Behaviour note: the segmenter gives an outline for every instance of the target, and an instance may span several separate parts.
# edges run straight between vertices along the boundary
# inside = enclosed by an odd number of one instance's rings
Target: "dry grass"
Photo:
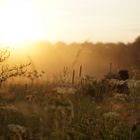
[[[22,85],[18,86],[18,85],[13,86],[5,87],[0,91],[0,140],[88,140],[94,140],[92,139],[101,140],[135,140],[140,139],[140,121],[139,114],[140,116],[139,92],[139,88],[131,89],[131,93],[128,95],[117,93],[109,85],[108,81],[105,80],[97,81],[94,79],[90,80],[80,86],[76,85],[62,87],[55,85],[51,84],[41,85],[31,87],[27,89]]]

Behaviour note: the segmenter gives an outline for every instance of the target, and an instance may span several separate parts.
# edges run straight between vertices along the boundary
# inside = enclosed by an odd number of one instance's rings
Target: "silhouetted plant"
[[[12,66],[9,65],[4,63],[10,56],[10,52],[8,48],[1,48],[0,53],[0,85],[1,87],[2,83],[9,79],[9,78],[23,75],[27,72],[27,67],[31,64],[30,62],[25,64],[23,64]]]
[[[45,73],[44,71],[38,72],[40,71],[34,70],[29,70],[23,75],[32,81],[30,82],[33,84],[35,80],[36,80],[42,77]]]

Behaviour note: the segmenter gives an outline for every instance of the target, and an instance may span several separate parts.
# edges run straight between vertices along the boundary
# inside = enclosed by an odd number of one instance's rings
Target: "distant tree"
[[[135,39],[135,43],[140,43],[140,36],[139,36]]]

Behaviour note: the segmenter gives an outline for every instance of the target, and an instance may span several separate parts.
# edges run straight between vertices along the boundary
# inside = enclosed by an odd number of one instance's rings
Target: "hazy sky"
[[[140,0],[0,0],[0,34],[1,40],[6,40],[6,38],[14,38],[21,41],[24,40],[40,39],[44,39],[52,41],[62,40],[68,42],[76,41],[80,42],[86,40],[97,42],[98,41],[111,41],[115,42],[118,41],[122,41],[126,42],[129,41],[133,41],[140,33]]]

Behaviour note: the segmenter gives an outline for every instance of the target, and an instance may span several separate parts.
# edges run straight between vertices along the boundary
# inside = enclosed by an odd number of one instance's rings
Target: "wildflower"
[[[22,126],[15,124],[9,124],[8,127],[8,129],[12,132],[16,134],[25,134],[26,132],[26,128],[23,126]]]
[[[117,93],[115,94],[114,95],[114,99],[119,101],[123,101],[123,102],[127,100],[128,99],[128,95],[124,94],[121,94]]]
[[[13,105],[2,105],[4,106],[0,106],[0,110],[8,110],[17,111],[18,109]]]
[[[53,90],[60,94],[75,94],[76,93],[76,89],[74,88],[70,88],[62,87],[58,87]]]
[[[108,113],[104,113],[103,116],[105,118],[118,118],[120,115],[116,112],[106,112]]]

